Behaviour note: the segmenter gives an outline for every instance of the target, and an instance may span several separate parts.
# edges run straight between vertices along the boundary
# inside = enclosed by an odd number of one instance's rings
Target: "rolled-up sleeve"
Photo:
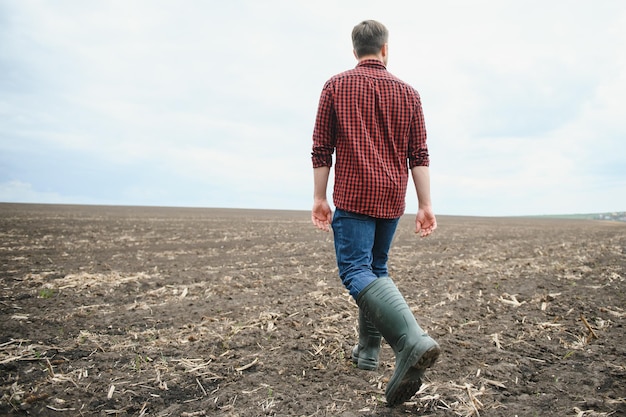
[[[324,166],[332,166],[332,155],[335,149],[336,131],[336,118],[333,104],[332,89],[331,83],[327,82],[324,87],[321,94],[319,103],[313,135],[312,158],[313,169]]]
[[[427,136],[424,117],[420,99],[418,94],[417,96],[415,106],[415,113],[412,120],[409,136],[408,151],[409,168],[412,168],[416,166],[429,166],[430,162],[427,144]]]

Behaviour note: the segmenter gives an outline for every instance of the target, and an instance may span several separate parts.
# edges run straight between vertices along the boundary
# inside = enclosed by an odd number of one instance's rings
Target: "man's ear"
[[[383,58],[387,57],[388,55],[388,43],[385,43],[382,48],[381,50],[381,54]]]
[[[357,54],[356,50],[353,49],[353,53],[354,57],[358,60],[359,58]]]

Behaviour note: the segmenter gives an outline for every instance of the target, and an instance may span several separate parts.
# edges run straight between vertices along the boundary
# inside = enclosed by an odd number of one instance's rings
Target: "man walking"
[[[354,54],[359,62],[355,68],[334,76],[323,86],[313,136],[312,161],[314,172],[314,201],[311,219],[317,228],[326,231],[332,226],[339,274],[343,284],[359,306],[359,341],[352,351],[352,358],[359,368],[368,370],[377,369],[381,335],[391,346],[396,356],[394,373],[387,386],[385,394],[389,407],[410,400],[420,387],[425,370],[434,364],[440,353],[439,345],[421,329],[403,297],[389,276],[387,268],[388,253],[399,219],[404,212],[409,170],[418,196],[418,209],[415,232],[426,238],[437,228],[430,197],[429,157],[420,96],[414,89],[386,71],[388,55],[388,31],[381,23],[370,20],[357,24],[352,31]],[[326,194],[333,154],[336,149],[334,199],[336,209],[333,216]]]

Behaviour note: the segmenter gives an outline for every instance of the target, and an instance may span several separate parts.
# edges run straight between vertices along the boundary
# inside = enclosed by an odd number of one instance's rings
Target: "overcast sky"
[[[312,204],[311,136],[321,87],[330,76],[355,66],[350,37],[352,27],[364,18],[382,21],[390,30],[388,70],[413,85],[421,94],[429,138],[433,203],[437,214],[494,216],[626,211],[626,4],[623,0],[506,1],[369,1],[285,0],[173,1],[1,0],[0,9],[0,202],[18,202],[291,209],[309,210]],[[406,212],[416,212],[416,199],[410,183]]]

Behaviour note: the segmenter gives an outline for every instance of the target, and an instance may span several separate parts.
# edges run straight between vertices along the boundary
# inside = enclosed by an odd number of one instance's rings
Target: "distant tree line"
[[[622,221],[626,223],[626,212],[615,212],[611,213],[607,213],[595,214],[592,218],[596,220]]]

